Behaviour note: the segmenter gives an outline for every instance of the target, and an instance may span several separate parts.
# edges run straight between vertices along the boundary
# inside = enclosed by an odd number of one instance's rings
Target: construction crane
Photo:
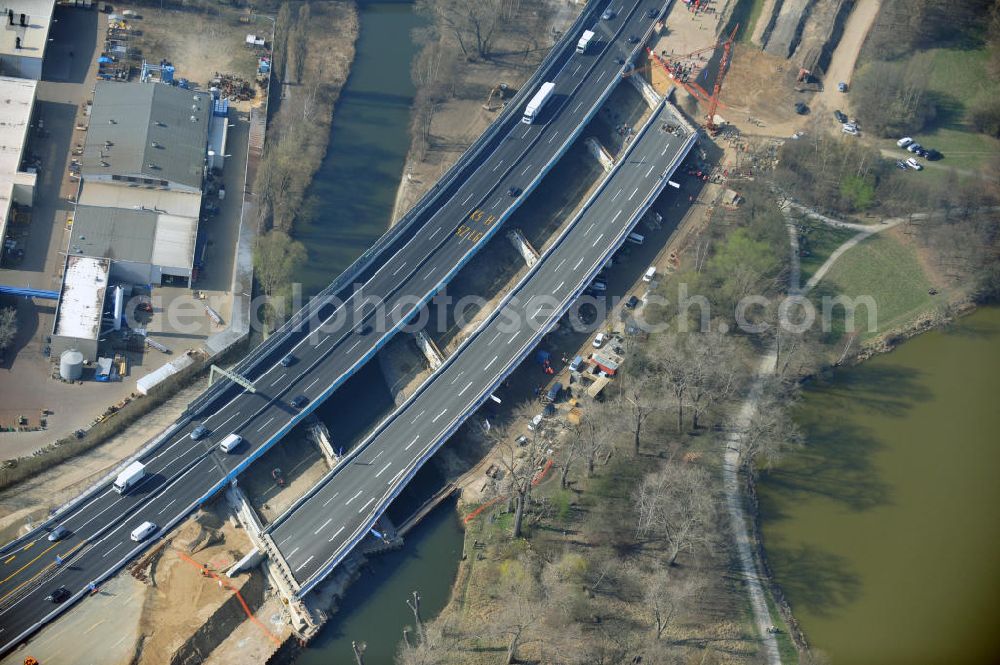
[[[673,67],[663,58],[647,47],[647,51],[651,59],[657,62],[672,80],[690,93],[698,102],[707,105],[708,110],[706,115],[705,126],[714,135],[720,128],[715,122],[716,112],[720,106],[726,106],[719,101],[719,95],[724,77],[731,59],[732,48],[739,25],[737,25],[726,40],[681,56],[680,58],[691,58],[709,51],[714,51],[722,45],[723,51],[711,94],[694,81],[686,81],[683,76],[680,67]]]
[[[718,133],[719,128],[715,123],[716,112],[719,105],[719,97],[722,86],[722,82],[726,73],[731,57],[732,47],[739,27],[738,23],[734,28],[729,37],[723,44],[723,53],[719,65],[708,109],[706,126],[712,134]]]

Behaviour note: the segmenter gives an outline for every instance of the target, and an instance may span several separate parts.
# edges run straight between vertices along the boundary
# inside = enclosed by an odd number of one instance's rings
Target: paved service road
[[[634,143],[597,195],[512,294],[513,298],[487,321],[400,409],[393,413],[351,457],[332,471],[314,493],[277,520],[269,532],[305,593],[330,571],[367,532],[394,496],[458,425],[468,417],[490,392],[537,343],[536,332],[548,330],[557,323],[563,311],[558,306],[574,299],[622,240],[636,217],[647,208],[650,197],[663,190],[665,175],[670,175],[693,145],[695,137],[682,128],[673,133],[662,130],[663,125],[681,125],[665,104],[651,120],[649,127]]]
[[[44,599],[55,587],[66,586],[77,598],[87,594],[87,584],[114,572],[143,547],[128,538],[133,528],[148,519],[167,530],[270,447],[374,354],[383,343],[469,260],[549,169],[618,82],[623,63],[641,46],[627,43],[632,35],[646,35],[663,4],[648,1],[614,0],[615,18],[598,23],[599,42],[583,55],[572,53],[577,35],[567,35],[561,46],[566,51],[554,76],[555,94],[536,124],[513,123],[471,175],[463,181],[423,225],[418,233],[381,265],[342,306],[325,305],[316,312],[322,324],[296,343],[292,352],[297,360],[287,368],[276,362],[253,373],[256,393],[230,391],[224,400],[209,400],[204,409],[179,422],[163,444],[143,459],[151,475],[124,497],[108,487],[61,514],[60,522],[68,527],[70,536],[55,544],[46,540],[44,531],[31,540],[2,549],[0,564],[0,653],[11,649],[19,639],[73,601],[57,606]],[[232,431],[241,434],[246,442],[235,454],[223,455],[216,450],[219,441]],[[196,425],[205,425],[211,434],[198,442],[189,435]],[[305,397],[305,408],[295,408],[291,401],[300,395]],[[384,303],[387,320],[370,299]]]

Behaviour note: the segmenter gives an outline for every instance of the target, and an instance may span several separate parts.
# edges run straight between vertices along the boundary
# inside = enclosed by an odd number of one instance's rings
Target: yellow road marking
[[[17,575],[41,557],[50,550],[57,546],[58,543],[53,543],[53,544],[40,553],[40,554],[3,580],[0,580],[0,585],[6,582]]]
[[[32,541],[32,542],[22,548],[22,551],[25,551],[31,548],[35,544],[40,541]]]
[[[4,561],[4,564],[8,564],[16,559],[16,555],[13,555]]]

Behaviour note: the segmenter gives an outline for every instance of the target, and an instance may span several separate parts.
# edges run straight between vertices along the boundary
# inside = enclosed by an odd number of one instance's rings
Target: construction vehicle
[[[484,110],[492,112],[498,108],[502,108],[505,104],[505,97],[508,90],[508,85],[505,83],[499,83],[491,89],[486,102],[482,107]],[[498,97],[500,102],[499,107],[494,107],[493,104],[494,97]]]

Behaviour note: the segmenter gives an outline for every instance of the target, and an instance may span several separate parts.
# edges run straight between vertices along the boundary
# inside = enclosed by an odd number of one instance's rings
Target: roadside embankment
[[[338,0],[324,3],[284,2],[278,15],[278,28],[275,46],[275,85],[281,89],[272,101],[273,116],[269,126],[267,146],[253,186],[258,198],[258,219],[262,227],[290,231],[301,208],[306,190],[325,155],[336,102],[348,77],[355,54],[355,44],[359,31],[357,7],[352,0]]]
[[[413,76],[418,88],[411,116],[411,145],[407,157],[392,216],[393,224],[421,198],[497,116],[503,105],[531,75],[560,35],[575,19],[582,6],[551,0],[526,0],[518,4],[512,15],[500,17],[490,39],[477,50],[467,38],[462,45],[456,36],[470,37],[459,28],[452,29],[448,23],[451,0],[437,0],[425,4],[432,26],[423,36],[424,44],[413,66]]]

